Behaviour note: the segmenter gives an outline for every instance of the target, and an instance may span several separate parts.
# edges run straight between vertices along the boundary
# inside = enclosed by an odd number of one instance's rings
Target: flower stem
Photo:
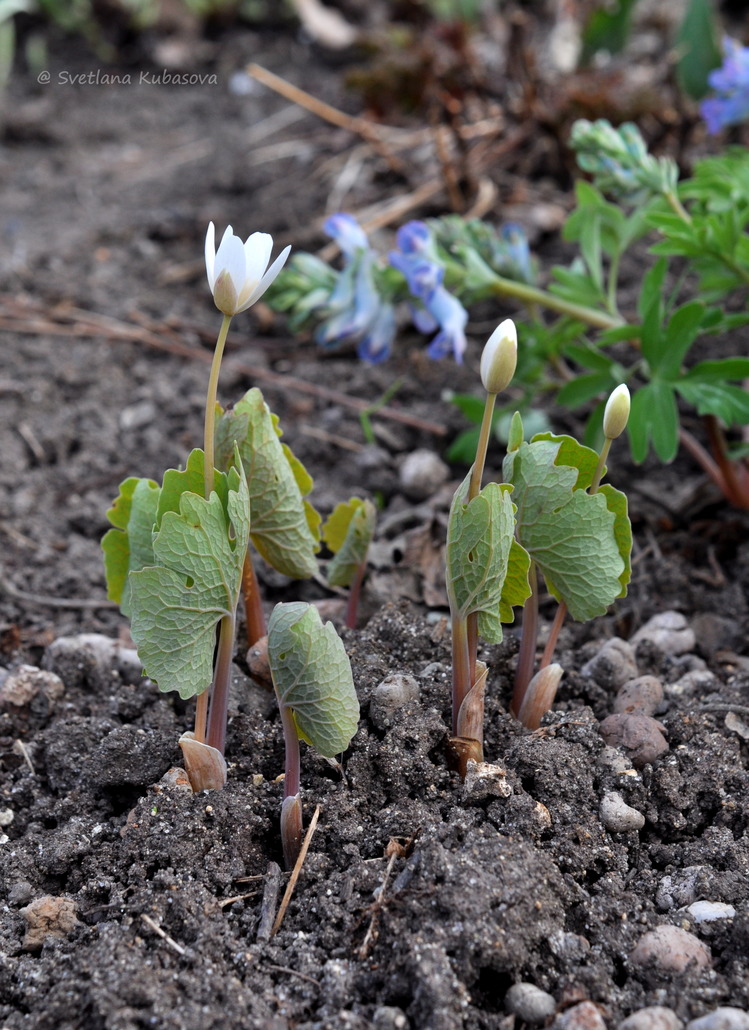
[[[487,393],[477,447],[476,458],[472,467],[467,500],[469,504],[480,492],[489,440],[491,434],[492,420],[497,394]],[[477,612],[471,612],[466,619],[467,645],[467,658],[470,680],[472,685],[478,650],[478,616]],[[456,712],[453,718],[457,718]]]
[[[535,564],[532,560],[529,570],[529,581],[531,588],[531,594],[523,610],[523,618],[520,649],[513,694],[510,711],[517,717],[522,705],[527,688],[533,676],[533,672],[538,631],[538,579]]]
[[[611,439],[606,438],[600,452],[596,468],[589,490],[591,495],[595,494],[598,490],[603,473],[606,461],[611,445]]]
[[[458,717],[462,703],[472,687],[472,683],[475,667],[471,669],[467,624],[467,620],[460,616],[453,616],[452,621],[452,728],[453,736],[457,735],[458,727]]]
[[[261,601],[261,594],[249,548],[248,546],[243,565],[242,574],[242,584],[246,621],[247,647],[252,647],[258,640],[267,635],[267,625]]]
[[[214,467],[215,463],[214,450],[215,414],[220,366],[231,321],[231,316],[224,314],[215,349],[210,372],[206,403],[204,425],[204,470],[205,492],[206,499],[210,498],[214,485]]]
[[[681,202],[678,197],[673,191],[669,190],[664,193],[665,198],[674,212],[688,224],[692,224],[692,218]]]
[[[206,742],[223,754],[225,745],[229,689],[230,683],[235,631],[235,614],[224,615],[219,625],[219,635],[214,674]]]
[[[593,327],[603,329],[615,328],[624,324],[622,319],[586,306],[573,303],[551,293],[529,285],[513,281],[500,276],[495,276],[492,281],[494,291],[497,295],[514,297],[526,304],[537,304],[563,315],[567,315]]]
[[[207,689],[197,696],[196,705],[194,727],[194,736],[197,741],[201,743],[205,743],[208,709],[208,701],[211,690]]]

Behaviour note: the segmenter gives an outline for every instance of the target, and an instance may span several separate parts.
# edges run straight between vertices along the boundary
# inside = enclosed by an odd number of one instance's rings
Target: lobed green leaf
[[[118,496],[106,514],[113,527],[102,538],[102,545],[109,599],[119,604],[124,616],[131,616],[129,574],[151,564],[154,560],[152,538],[160,492],[158,484],[152,480],[132,477],[120,484]]]
[[[322,538],[335,556],[328,565],[328,582],[334,586],[347,587],[351,585],[359,568],[366,560],[369,546],[374,535],[376,520],[376,508],[371,501],[353,497],[347,502],[343,502],[336,507],[322,527]]]
[[[620,546],[627,545],[623,534],[617,539],[617,513],[609,509],[609,497],[604,491],[591,495],[584,491],[592,478],[591,466],[596,454],[570,438],[552,437],[545,433],[507,455],[504,464],[504,476],[514,487],[514,497],[517,503],[516,532],[518,540],[544,575],[549,590],[560,600],[564,600],[573,618],[583,621],[602,614],[621,593],[627,562],[620,552]],[[577,462],[575,466],[562,463],[562,454],[566,460]]]
[[[161,690],[177,690],[184,699],[206,690],[212,681],[216,626],[223,617],[234,613],[239,597],[243,562],[249,539],[249,496],[242,468],[227,474],[216,472],[216,488],[209,499],[186,489],[179,495],[178,508],[164,511],[153,539],[153,565],[131,573],[131,630],[141,660],[149,676],[157,682]],[[179,481],[184,486],[189,480],[189,475],[181,480],[170,477],[173,491]],[[196,468],[197,462],[193,451],[191,468]]]

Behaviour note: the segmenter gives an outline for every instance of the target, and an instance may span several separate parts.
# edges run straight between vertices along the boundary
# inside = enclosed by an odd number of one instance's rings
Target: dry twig
[[[322,806],[317,805],[306,833],[296,862],[293,869],[274,924],[270,936],[276,935],[280,927],[289,905],[306,857],[312,838],[317,826]]]

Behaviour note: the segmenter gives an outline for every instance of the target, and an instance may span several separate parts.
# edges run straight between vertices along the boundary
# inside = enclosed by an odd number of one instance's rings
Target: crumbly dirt
[[[11,258],[0,274],[4,313],[0,463],[0,662],[13,675],[24,662],[60,676],[35,679],[38,690],[0,702],[1,831],[0,1018],[6,1030],[266,1028],[270,1030],[490,1030],[514,1026],[503,999],[514,982],[530,982],[552,995],[559,1013],[589,998],[608,1027],[646,1005],[666,1005],[684,1021],[726,1004],[749,1010],[749,851],[746,707],[749,703],[749,516],[722,506],[688,462],[636,469],[617,455],[611,478],[630,495],[636,542],[630,594],[596,624],[564,628],[557,657],[566,670],[554,710],[535,734],[522,729],[507,713],[518,644],[515,631],[482,655],[490,664],[486,719],[487,778],[465,786],[448,768],[450,654],[440,562],[447,505],[461,470],[425,499],[404,493],[398,470],[416,447],[441,453],[462,422],[442,392],[474,389],[483,332],[476,329],[464,368],[430,362],[408,339],[385,367],[362,368],[351,354],[319,354],[310,343],[289,338],[279,320],[237,319],[220,387],[223,400],[258,384],[281,419],[286,439],[317,479],[313,499],[324,513],[356,491],[378,498],[383,509],[358,631],[342,630],[362,707],[360,728],[339,769],[306,750],[302,758],[305,823],[320,805],[319,824],[282,926],[267,934],[288,877],[277,874],[283,745],[274,699],[249,680],[239,645],[227,740],[228,784],[223,792],[194,795],[163,775],[181,761],[176,739],[190,724],[190,705],[160,692],[125,659],[98,660],[84,645],[66,659],[51,645],[74,632],[98,633],[128,644],[127,622],[106,603],[99,543],[118,483],[132,473],[158,478],[200,444],[210,333],[217,328],[201,265],[206,221],[274,232],[278,242],[318,247],[320,223],[350,151],[351,139],[263,90],[239,97],[227,89],[229,73],[252,57],[341,106],[340,75],[289,34],[246,33],[235,36],[215,55],[219,85],[197,88],[39,86],[27,75],[10,83],[0,167],[6,184],[3,229]],[[598,725],[612,710],[614,690],[581,670],[610,636],[630,639],[653,613],[681,611],[695,632],[695,647],[676,657],[644,642],[635,649],[638,673],[658,676],[666,692],[657,714],[670,744],[665,756],[637,771],[603,742]],[[630,959],[642,934],[664,923],[688,929],[710,948],[711,966],[675,974]],[[408,420],[374,415],[376,444],[365,444],[355,407],[325,389],[373,404],[397,377],[403,381],[389,407]],[[294,584],[261,567],[265,600],[331,600],[322,583]],[[643,829],[614,833],[601,823],[600,801],[612,791],[645,817]],[[389,193],[389,173],[368,156],[349,202],[357,209]],[[419,698],[383,715],[376,687],[394,672],[415,678]],[[698,899],[734,906],[735,916],[697,924],[687,906]],[[73,903],[45,907],[51,933],[30,935],[29,906],[47,897]],[[50,71],[90,69],[91,60],[70,53],[52,60]],[[85,330],[75,308],[115,320]],[[554,607],[541,604],[545,626]]]

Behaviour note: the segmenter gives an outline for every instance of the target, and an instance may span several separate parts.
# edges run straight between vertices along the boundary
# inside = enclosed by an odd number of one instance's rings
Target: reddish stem
[[[541,660],[539,668],[542,669],[548,666],[551,662],[553,657],[560,632],[565,620],[567,612],[567,607],[565,601],[560,601],[558,605],[554,620],[551,627],[549,635]]]
[[[720,468],[726,487],[724,492],[728,500],[737,507],[749,508],[749,482],[739,478],[739,468],[728,456],[725,436],[717,418],[713,415],[706,415],[704,421],[715,460]]]
[[[247,646],[252,647],[258,640],[267,635],[267,626],[264,612],[262,606],[260,590],[250,552],[248,547],[243,566],[242,575],[242,587],[246,620]]]
[[[523,610],[523,618],[520,649],[514,689],[510,709],[511,713],[516,717],[520,711],[527,688],[533,676],[536,649],[538,634],[538,580],[535,563],[531,562],[529,570],[529,581],[531,588],[531,594]]]
[[[230,684],[235,630],[235,616],[233,614],[222,617],[220,624],[213,685],[211,692],[210,707],[206,743],[224,754],[227,722],[229,688]]]

